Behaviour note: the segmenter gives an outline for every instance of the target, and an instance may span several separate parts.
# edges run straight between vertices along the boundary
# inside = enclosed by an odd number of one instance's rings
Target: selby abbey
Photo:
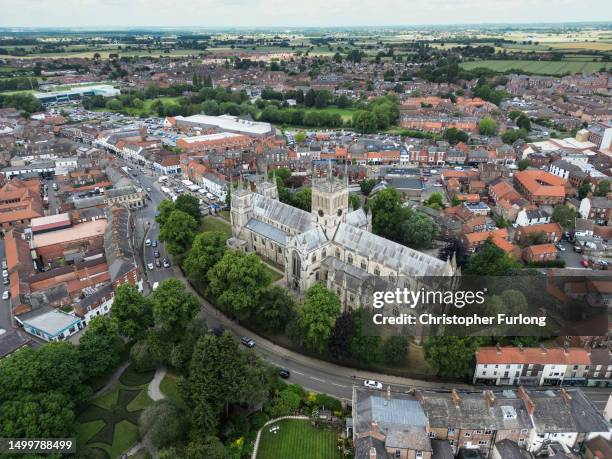
[[[335,175],[330,163],[325,171],[315,170],[312,180],[312,211],[308,212],[279,201],[276,184],[266,180],[257,183],[253,192],[241,185],[232,192],[231,201],[232,238],[228,239],[228,246],[233,249],[256,253],[264,259],[284,269],[284,277],[288,287],[303,293],[316,282],[323,283],[338,294],[345,308],[353,308],[363,306],[364,285],[376,278],[384,279],[386,284],[395,284],[419,276],[454,276],[457,272],[454,258],[446,262],[371,233],[372,216],[361,209],[353,210],[349,207],[349,192],[347,173]]]

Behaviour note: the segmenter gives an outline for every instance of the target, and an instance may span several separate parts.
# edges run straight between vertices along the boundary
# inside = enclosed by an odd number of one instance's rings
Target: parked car
[[[578,253],[582,253],[582,246],[581,246],[578,244],[574,245],[574,249],[573,247],[574,252]]]
[[[4,300],[8,300],[10,297],[10,292],[9,290],[5,290],[2,295],[2,299]]]
[[[365,380],[364,382],[364,386],[368,388],[380,390],[382,390],[383,386],[382,383],[374,380]]]
[[[163,267],[165,268],[169,268],[171,266],[169,261],[166,257],[163,261]]]
[[[153,253],[154,257],[156,258],[160,258],[160,252],[156,250]]]
[[[145,244],[145,246],[149,247],[153,244],[152,243],[151,239],[146,239]]]
[[[159,282],[154,282],[153,287],[152,285],[152,290],[155,291],[159,286]]]
[[[566,251],[565,247],[560,243],[557,243],[556,246],[557,249],[562,252]]]
[[[589,267],[589,263],[588,260],[584,259],[582,260],[580,261],[582,262],[580,262],[583,267],[587,268]]]
[[[158,245],[158,244],[157,240],[152,240],[151,242],[151,246],[153,247],[157,247]]]
[[[252,348],[254,347],[256,343],[254,342],[256,341],[251,338],[247,337],[242,337],[240,340],[241,344],[242,344],[247,347]]]
[[[5,277],[4,279],[3,277],[3,285],[9,285],[10,283],[10,279],[9,277]]]
[[[284,369],[284,368],[279,371],[279,376],[284,379],[288,379],[290,376],[290,372],[288,369]]]
[[[152,263],[148,263],[148,265],[147,266],[149,270],[153,270],[154,268],[154,264]]]
[[[155,265],[157,268],[161,268],[162,265],[160,260],[158,259],[155,260]]]
[[[9,274],[7,270],[5,269],[3,269],[2,274],[3,277],[6,278],[10,275]]]
[[[6,269],[8,268],[7,263],[7,261],[6,260],[2,260],[2,269]]]

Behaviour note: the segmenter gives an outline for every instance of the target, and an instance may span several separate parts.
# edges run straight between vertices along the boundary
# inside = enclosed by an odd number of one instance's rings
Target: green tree
[[[611,181],[609,180],[603,180],[598,183],[598,184],[596,188],[595,193],[596,196],[605,197],[610,193]]]
[[[360,183],[360,187],[363,194],[367,196],[369,195],[371,191],[377,183],[375,179],[365,179]]]
[[[168,399],[164,399],[158,401],[144,409],[140,416],[139,423],[139,427],[141,438],[147,439],[157,448],[163,448],[175,444],[186,437],[188,429],[188,423],[184,412],[177,404]]]
[[[406,336],[390,336],[383,343],[381,351],[384,362],[391,365],[403,363],[406,358],[408,349],[408,341]]]
[[[400,230],[401,223],[407,219],[410,214],[409,210],[401,206],[401,197],[398,191],[393,188],[388,188],[378,192],[375,196],[367,202],[372,213],[372,229],[375,234],[397,241],[401,241]]]
[[[361,200],[360,200],[358,195],[356,194],[350,194],[349,197],[349,206],[353,208],[353,210],[356,210],[360,208],[361,204]]]
[[[169,217],[172,212],[176,209],[174,202],[168,199],[163,199],[159,204],[157,210],[156,222],[162,227],[165,223]]]
[[[227,251],[223,257],[208,273],[208,279],[211,293],[217,298],[219,304],[228,311],[242,317],[248,317],[255,313],[259,308],[263,294],[271,281],[270,275],[256,254],[246,254],[235,251]]]
[[[111,311],[111,319],[117,323],[119,334],[133,340],[137,340],[143,338],[146,332],[153,324],[153,316],[151,304],[148,299],[143,297],[136,287],[130,284],[122,284],[116,288]]]
[[[451,199],[451,206],[454,207],[460,205],[462,202],[456,194],[454,194]]]
[[[165,335],[176,341],[181,337],[187,326],[193,319],[201,307],[198,299],[192,294],[186,290],[185,285],[179,280],[175,278],[171,278],[161,282],[158,287],[151,295],[155,323]]]
[[[531,130],[531,123],[530,118],[523,114],[518,117],[516,121],[516,125],[520,128],[523,129],[528,132]]]
[[[379,124],[379,119],[374,112],[364,110],[360,110],[353,114],[352,121],[353,126],[358,132],[365,133],[372,133],[377,131]]]
[[[442,193],[438,192],[433,192],[427,200],[425,205],[433,209],[439,210],[443,208],[444,207],[443,202],[443,197]]]
[[[306,135],[303,131],[299,131],[294,135],[294,139],[296,143],[300,144],[304,142],[306,139]]]
[[[198,198],[192,195],[188,194],[180,194],[177,198],[174,204],[176,209],[180,210],[190,215],[198,222],[200,221],[201,215],[200,207]]]
[[[284,389],[274,398],[273,398],[269,407],[268,412],[271,418],[275,418],[283,416],[287,416],[295,414],[299,408],[302,400],[300,394],[293,390],[290,385]]]
[[[553,208],[552,220],[560,224],[564,229],[569,230],[573,230],[575,226],[575,219],[579,218],[579,214],[576,210],[565,205],[558,205]]]
[[[400,237],[402,242],[412,248],[418,249],[429,248],[431,247],[433,241],[438,233],[438,228],[434,221],[428,216],[419,212],[413,212],[408,218],[408,219],[401,223],[400,232]]]
[[[90,378],[95,378],[104,374],[116,366],[117,366],[120,360],[120,354],[123,347],[123,343],[119,335],[117,323],[108,316],[97,316],[90,321],[86,330],[80,340],[78,348],[79,354],[84,370],[86,376]]]
[[[205,284],[208,272],[215,264],[219,262],[225,253],[226,249],[225,241],[226,237],[223,233],[213,231],[211,232],[204,232],[199,234],[195,237],[192,245],[185,259],[183,266],[188,276],[196,282],[201,285]]]
[[[580,199],[584,199],[592,190],[591,184],[587,182],[583,184],[579,187],[578,188],[578,195]]]
[[[513,269],[517,269],[520,265],[512,257],[494,244],[489,239],[479,251],[470,257],[464,273],[471,275],[484,275],[499,276],[508,275]]]
[[[518,161],[517,164],[519,171],[521,171],[526,170],[529,165],[529,163],[528,159],[522,159]]]
[[[337,296],[320,284],[316,284],[310,287],[306,293],[304,303],[299,312],[299,326],[302,331],[304,343],[307,348],[320,353],[326,349],[333,330],[336,319],[341,311],[341,305]]]
[[[194,236],[194,232],[198,226],[197,221],[190,215],[180,210],[173,210],[170,214],[164,225],[160,229],[159,237],[161,241],[165,242],[168,252],[175,256],[180,260],[191,246]]]
[[[484,117],[479,123],[479,132],[484,135],[492,135],[496,133],[497,129],[497,125],[495,121],[489,117]]]
[[[275,331],[282,330],[295,314],[295,303],[293,299],[286,289],[273,285],[267,288],[263,294],[258,313],[256,314],[255,319],[263,328],[269,331]]]
[[[454,378],[468,378],[473,375],[473,371],[475,359],[475,353],[478,347],[487,343],[487,338],[477,337],[437,336],[428,337],[424,346],[425,356],[428,362],[437,372],[439,376]]]

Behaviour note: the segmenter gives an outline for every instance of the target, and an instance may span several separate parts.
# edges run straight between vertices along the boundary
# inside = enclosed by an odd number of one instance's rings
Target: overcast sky
[[[307,26],[404,25],[470,23],[612,21],[612,0],[19,0],[18,0],[0,0],[0,27],[118,27],[141,26],[246,27],[283,26],[289,27]]]

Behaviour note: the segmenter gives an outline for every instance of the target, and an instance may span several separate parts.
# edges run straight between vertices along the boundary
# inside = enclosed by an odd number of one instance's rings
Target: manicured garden
[[[325,430],[312,427],[310,420],[302,420],[288,419],[264,427],[262,433],[257,455],[258,459],[306,459],[323,458],[327,459],[342,458],[341,453],[337,447],[338,432],[334,430]],[[271,426],[278,426],[276,433],[270,432]]]
[[[147,385],[153,379],[154,371],[136,373],[130,365],[121,375],[119,380],[111,390],[93,400],[78,417],[77,434],[77,446],[80,451],[86,450],[94,450],[96,455],[100,457],[115,458],[135,444],[139,440],[138,425],[139,417],[143,409],[153,403],[147,394]]]

